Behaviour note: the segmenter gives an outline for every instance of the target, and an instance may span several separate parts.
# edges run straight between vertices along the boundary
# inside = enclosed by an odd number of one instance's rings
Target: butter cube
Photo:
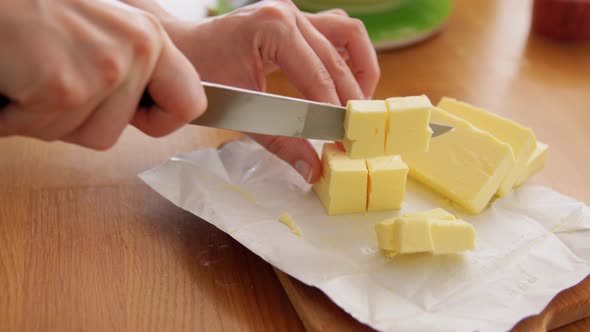
[[[399,253],[408,253],[431,252],[433,251],[433,242],[430,227],[430,219],[414,218],[401,218],[396,220],[394,227],[394,237],[395,251]]]
[[[430,219],[449,220],[456,220],[455,216],[445,210],[441,208],[437,208],[431,210],[419,212],[403,214],[402,217],[405,218],[426,218]]]
[[[456,219],[453,215],[442,209],[438,208],[433,210],[415,213],[406,214],[399,218],[385,220],[375,225],[379,247],[389,255],[426,252],[436,254],[444,254],[455,253],[475,249],[476,234],[472,225],[462,220]]]
[[[389,251],[396,251],[397,249],[396,233],[394,229],[395,225],[397,219],[393,218],[394,219],[388,219],[381,222],[375,224],[375,228],[378,240],[379,247],[384,250]]]
[[[532,130],[512,121],[498,115],[451,98],[444,97],[437,106],[448,112],[469,122],[478,128],[491,134],[499,140],[508,144],[512,149],[515,161],[514,165],[503,181],[497,193],[500,197],[504,196],[508,193],[515,187],[525,171],[529,160],[536,146],[536,139]]]
[[[345,130],[346,136],[343,143],[350,158],[354,159],[375,157],[384,155],[385,151],[385,134],[387,119],[387,108],[384,100],[350,100],[347,105],[347,109],[345,117]]]
[[[526,166],[518,181],[517,180],[517,185],[521,185],[525,182],[531,177],[538,172],[544,168],[548,155],[548,145],[538,141],[537,140],[535,149],[527,162]]]
[[[407,165],[397,156],[385,156],[366,160],[367,168],[369,172],[368,185],[368,211],[379,211],[397,209],[401,208],[406,188],[408,169]]]
[[[395,155],[407,152],[426,152],[428,149],[432,131],[429,125],[432,105],[427,96],[423,96],[400,97],[390,98],[386,100],[388,112],[388,122],[385,149],[385,154],[390,155]]]
[[[365,160],[353,160],[348,157],[345,152],[338,148],[335,143],[326,143],[323,148],[322,159],[324,173],[320,179],[314,186],[314,190],[320,199],[329,215],[366,212],[367,194],[368,173]]]
[[[438,108],[433,108],[431,118],[433,122],[454,126],[453,130],[432,140],[428,152],[415,152],[402,154],[402,158],[410,168],[409,175],[455,202],[464,208],[467,212],[476,214],[482,211],[496,192],[507,175],[513,168],[515,162],[512,151],[509,145],[500,141],[490,134],[475,127],[468,122]]]
[[[459,252],[469,250],[475,250],[475,244],[476,234],[472,225],[462,220],[456,220],[452,221],[446,220],[435,220],[430,223],[431,232],[431,236],[433,243],[433,254],[446,254]]]

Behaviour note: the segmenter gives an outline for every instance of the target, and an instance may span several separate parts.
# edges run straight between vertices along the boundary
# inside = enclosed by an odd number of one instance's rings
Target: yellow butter
[[[385,151],[385,142],[387,115],[387,108],[384,100],[352,100],[347,103],[347,109],[345,117],[345,130],[346,136],[343,142],[348,154],[352,159],[367,158],[375,157],[384,155]]]
[[[525,182],[531,177],[538,172],[544,168],[548,155],[548,145],[538,141],[537,140],[535,149],[527,162],[526,166],[518,181],[517,180],[517,185],[521,185]]]
[[[457,100],[445,97],[439,102],[438,106],[446,111],[467,121],[480,129],[488,132],[501,141],[507,143],[512,149],[515,161],[514,165],[503,181],[497,193],[500,197],[504,196],[508,193],[515,187],[525,171],[529,160],[536,146],[536,139],[532,130],[512,121],[498,115]]]
[[[514,158],[510,146],[500,141],[490,134],[475,127],[468,122],[450,114],[439,108],[433,108],[430,121],[453,126],[453,130],[432,140],[428,152],[415,152],[402,154],[402,158],[410,168],[409,175],[450,199],[471,213],[479,213],[486,207],[492,197],[498,190],[502,182],[514,165]]]
[[[400,97],[390,98],[386,100],[388,112],[388,120],[385,153],[388,155],[395,155],[407,152],[423,152],[428,151],[429,144],[432,133],[429,124],[432,105],[427,96],[423,96]]]
[[[383,156],[385,157],[372,158],[366,160],[367,168],[369,173],[368,184],[368,202],[367,207],[368,211],[381,211],[401,208],[406,188],[408,169],[407,165],[397,156]]]
[[[433,254],[444,254],[455,253],[468,250],[475,250],[476,233],[472,225],[460,219],[451,221],[447,220],[435,220],[430,223],[431,236],[433,243]]]
[[[397,254],[418,253],[449,254],[475,249],[476,234],[472,225],[462,220],[456,218],[451,214],[441,208],[433,210],[415,213],[406,214],[399,218],[385,220],[375,225],[379,248],[385,251],[388,256],[393,256]]]
[[[314,190],[320,199],[329,215],[366,212],[368,173],[365,160],[355,160],[351,159],[333,143],[326,143],[323,148],[322,156],[323,170],[323,174],[319,181],[313,186]]]
[[[395,251],[402,254],[410,253],[431,252],[433,251],[433,242],[431,234],[430,225],[431,219],[417,218],[400,218],[395,221],[394,228],[394,237]]]
[[[290,229],[292,233],[298,236],[301,236],[301,231],[299,227],[294,221],[292,217],[289,213],[285,212],[278,219],[279,221],[285,225]]]
[[[396,233],[394,229],[396,218],[392,219],[388,219],[381,222],[375,224],[375,228],[378,240],[379,247],[383,250],[388,251],[397,251],[397,244],[395,235]]]
[[[427,218],[431,219],[450,220],[456,220],[456,217],[442,208],[431,209],[433,210],[424,211],[420,212],[408,213],[402,215],[403,218]]]

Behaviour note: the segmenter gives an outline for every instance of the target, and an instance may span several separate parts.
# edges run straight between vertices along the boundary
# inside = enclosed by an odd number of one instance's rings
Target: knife
[[[190,124],[262,134],[299,137],[324,140],[342,141],[345,137],[344,126],[344,120],[346,108],[329,104],[253,91],[212,83],[202,82],[208,99],[208,110]],[[430,123],[433,137],[446,133],[454,127],[436,123]],[[140,105],[145,106],[153,105],[153,99],[145,92],[140,101]],[[10,100],[0,94],[0,110],[9,104]]]
[[[337,141],[341,141],[345,138],[344,123],[346,108],[329,104],[253,91],[212,83],[202,82],[208,99],[208,108],[206,112],[190,124],[254,133]],[[436,137],[449,131],[454,127],[436,123],[429,123],[433,132],[432,137]]]

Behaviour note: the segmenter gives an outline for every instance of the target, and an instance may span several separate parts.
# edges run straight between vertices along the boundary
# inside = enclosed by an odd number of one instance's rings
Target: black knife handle
[[[140,100],[139,105],[141,107],[149,108],[155,105],[155,103],[152,98],[146,90],[143,94]],[[0,95],[0,110],[4,108],[9,104],[10,104],[10,99],[2,95]]]
[[[153,98],[152,98],[147,90],[145,90],[139,102],[139,107],[145,108],[149,108],[155,105]]]
[[[0,95],[0,110],[4,108],[9,104],[10,104],[10,99],[2,95]]]

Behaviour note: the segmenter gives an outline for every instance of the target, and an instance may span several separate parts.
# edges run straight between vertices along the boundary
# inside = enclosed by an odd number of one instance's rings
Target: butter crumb
[[[279,221],[285,225],[290,229],[292,233],[298,236],[301,236],[301,232],[300,228],[296,225],[292,217],[289,213],[285,212],[278,219]]]

